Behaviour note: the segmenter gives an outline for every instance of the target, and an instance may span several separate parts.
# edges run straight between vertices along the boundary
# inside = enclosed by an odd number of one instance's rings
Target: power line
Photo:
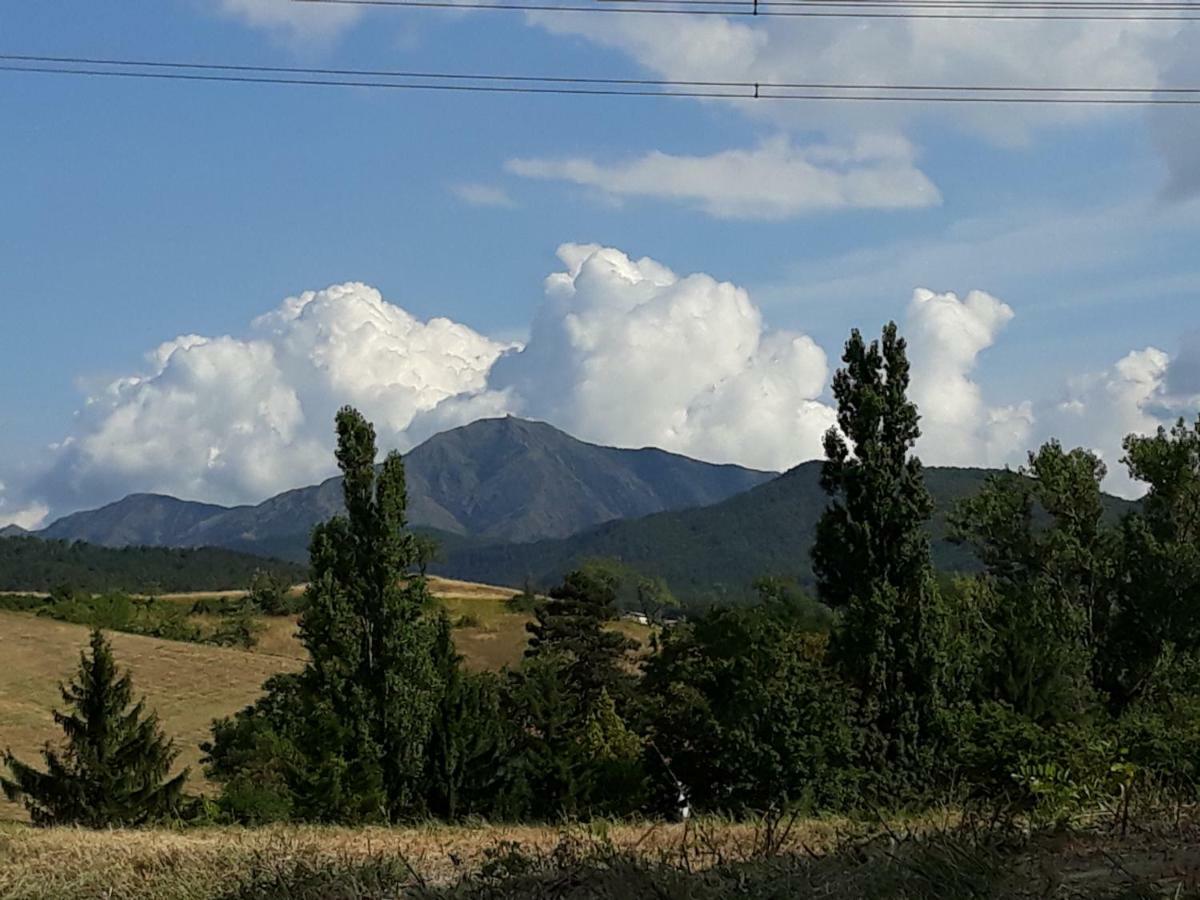
[[[1140,4],[1123,7],[1102,7],[1109,12],[1069,12],[1074,9],[1087,10],[1082,4],[1054,3],[1014,8],[992,3],[978,11],[927,11],[913,2],[906,3],[901,11],[874,8],[850,9],[845,7],[865,5],[851,0],[822,3],[752,2],[734,0],[721,4],[703,0],[601,0],[595,5],[560,4],[514,0],[362,0],[290,0],[299,3],[420,9],[468,9],[472,10],[618,14],[821,18],[979,20],[1010,21],[1072,21],[1187,22],[1200,21],[1200,15],[1188,14],[1199,7],[1193,4],[1156,7]],[[1138,10],[1169,11],[1163,15],[1147,15]],[[959,5],[947,3],[946,9],[959,9]],[[901,3],[879,5],[900,7]],[[1128,14],[1115,12],[1127,8]]]
[[[847,91],[865,90],[926,92],[1043,93],[1200,94],[1200,87],[1077,86],[942,84],[898,84],[835,82],[757,82],[742,80],[697,80],[496,74],[403,70],[225,64],[166,60],[20,54],[0,54],[0,61],[28,63],[45,63],[134,68],[189,70],[320,76],[340,76],[374,78],[496,82],[519,82],[672,88],[690,88],[695,87],[773,90],[777,89]],[[343,80],[333,84],[349,84]]]
[[[694,81],[574,76],[510,75],[295,67],[15,54],[0,54],[0,72],[180,81],[489,93],[665,97],[741,100],[951,103],[1133,105],[1200,106],[1200,87],[1065,86],[884,84],[813,82]]]

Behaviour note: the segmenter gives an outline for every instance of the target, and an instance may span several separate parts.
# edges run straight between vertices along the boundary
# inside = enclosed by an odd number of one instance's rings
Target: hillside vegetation
[[[213,548],[181,549],[162,547],[128,547],[117,549],[83,543],[41,539],[33,537],[0,538],[0,591],[50,591],[64,585],[80,590],[99,592],[116,590],[134,593],[150,593],[188,591],[215,591],[244,588],[257,570],[265,570],[293,582],[303,580],[305,567],[295,563],[267,559],[233,551]]]
[[[165,729],[181,750],[180,766],[191,766],[190,791],[210,790],[199,765],[199,744],[210,736],[211,720],[235,713],[260,695],[263,682],[271,675],[299,670],[307,655],[298,637],[298,616],[257,616],[257,640],[251,649],[222,648],[204,644],[109,632],[116,656],[130,670],[139,694],[145,694],[148,708],[160,715]],[[0,750],[11,749],[19,756],[30,757],[47,741],[59,737],[51,712],[61,701],[57,685],[73,671],[80,651],[87,646],[88,628],[28,612],[0,611],[0,658],[6,663],[0,671]],[[496,671],[519,663],[528,642],[529,613],[512,611],[504,604],[515,592],[503,587],[432,577],[429,590],[451,618],[455,643],[467,668],[473,671]],[[210,600],[231,600],[243,596],[241,591],[219,594],[196,592],[163,595],[154,602],[190,610]],[[640,642],[647,641],[650,629],[631,621],[613,625]],[[25,820],[24,812],[0,798],[0,819]],[[195,613],[187,619],[203,628],[211,628],[217,617]]]
[[[692,601],[738,601],[752,599],[751,582],[764,575],[790,579],[808,588],[814,581],[809,550],[815,541],[817,524],[829,501],[819,482],[821,462],[805,463],[766,483],[714,505],[613,522],[564,539],[520,544],[446,540],[443,552],[444,561],[433,566],[433,571],[453,573],[458,577],[521,585],[526,578],[539,585],[553,584],[568,571],[591,559],[615,559],[648,577],[662,577],[679,598]],[[928,526],[935,566],[944,573],[977,571],[980,564],[969,547],[951,541],[946,518],[957,503],[980,492],[995,470],[962,468],[930,468],[923,471],[925,484],[935,508]],[[1134,507],[1133,503],[1108,496],[1103,498],[1109,523]]]

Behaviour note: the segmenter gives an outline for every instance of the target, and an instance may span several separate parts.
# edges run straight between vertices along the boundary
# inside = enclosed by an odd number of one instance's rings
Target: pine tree
[[[138,825],[170,815],[178,808],[187,771],[168,777],[176,755],[172,742],[162,734],[155,714],[145,714],[144,701],[133,703],[131,676],[118,670],[109,645],[98,629],[91,635],[90,654],[82,653],[75,680],[59,688],[69,712],[54,711],[55,721],[65,732],[66,744],[60,752],[48,746],[43,750],[44,772],[17,760],[9,751],[2,757],[13,777],[0,779],[0,786],[11,801],[23,801],[36,825],[80,825],[93,828]]]
[[[443,688],[434,719],[426,757],[426,803],[430,813],[449,820],[472,814],[488,814],[498,791],[504,741],[500,703],[499,681],[494,674],[464,672],[461,659],[454,646],[450,621],[444,610],[437,618],[432,658]]]
[[[591,710],[603,691],[618,700],[627,694],[629,677],[622,665],[626,653],[634,647],[634,643],[619,632],[605,629],[603,624],[616,618],[616,582],[608,573],[579,570],[568,574],[561,585],[551,590],[549,598],[535,610],[535,620],[526,627],[531,636],[526,654],[528,658],[549,657],[561,662],[567,687],[578,699],[582,709]]]
[[[812,556],[821,600],[841,613],[831,642],[831,656],[845,678],[858,692],[873,736],[868,750],[877,765],[912,763],[924,755],[935,732],[935,720],[942,701],[942,621],[925,525],[932,513],[933,503],[924,485],[921,462],[910,453],[920,434],[916,407],[907,397],[909,370],[905,344],[894,323],[887,324],[880,341],[867,345],[856,329],[846,344],[842,368],[834,375],[833,392],[838,404],[838,427],[826,433],[821,485],[833,499],[819,521]]]

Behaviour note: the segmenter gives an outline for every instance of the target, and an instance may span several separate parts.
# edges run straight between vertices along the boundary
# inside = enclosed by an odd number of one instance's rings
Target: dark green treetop
[[[910,376],[905,343],[892,322],[883,329],[882,340],[867,344],[856,329],[852,333],[832,385],[838,408],[837,426],[826,434],[821,484],[832,499],[818,524],[812,555],[820,599],[840,614],[831,643],[831,658],[861,698],[864,714],[874,735],[866,751],[880,763],[912,762],[928,746],[943,699],[942,621],[925,525],[934,507],[923,480],[921,463],[911,452],[920,433],[916,406],[907,398]]]
[[[567,688],[578,696],[582,707],[589,710],[604,690],[615,699],[627,695],[630,678],[623,665],[625,656],[635,646],[633,641],[618,632],[604,628],[605,623],[617,618],[615,580],[603,570],[581,570],[568,573],[562,584],[552,589],[548,599],[535,609],[535,621],[526,626],[530,636],[526,658],[551,657],[562,663]]]

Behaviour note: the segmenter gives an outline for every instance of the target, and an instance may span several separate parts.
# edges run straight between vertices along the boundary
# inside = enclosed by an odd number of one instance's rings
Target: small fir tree
[[[178,809],[187,771],[168,777],[176,755],[172,742],[162,734],[155,714],[145,714],[144,701],[134,703],[131,676],[118,670],[109,644],[98,629],[91,635],[90,654],[81,654],[79,669],[72,683],[59,687],[68,712],[54,711],[55,722],[63,729],[66,740],[62,751],[47,746],[42,753],[46,768],[43,772],[5,752],[3,759],[11,773],[11,778],[0,777],[0,786],[10,800],[23,802],[36,826],[77,825],[95,828],[139,825],[171,815]]]

